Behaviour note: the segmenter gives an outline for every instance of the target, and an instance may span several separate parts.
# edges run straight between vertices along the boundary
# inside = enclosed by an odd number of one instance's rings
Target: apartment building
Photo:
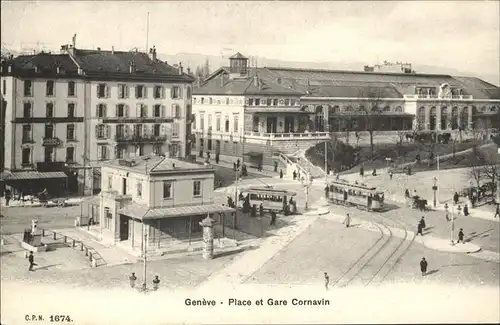
[[[154,153],[179,158],[185,157],[191,150],[191,84],[195,78],[184,72],[181,64],[171,66],[157,58],[155,48],[150,49],[149,53],[108,50],[91,50],[77,49],[74,38],[72,44],[62,46],[59,54],[44,53],[15,57],[2,63],[2,94],[6,103],[5,126],[5,171],[1,179],[15,187],[28,180],[32,183],[38,178],[59,179],[73,192],[89,194],[100,188],[100,168],[103,161]]]

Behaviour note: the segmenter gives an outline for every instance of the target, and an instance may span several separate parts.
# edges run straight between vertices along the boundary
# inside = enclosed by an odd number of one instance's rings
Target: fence
[[[70,247],[75,248],[79,248],[81,252],[84,252],[85,256],[88,257],[92,267],[105,266],[106,262],[98,252],[92,247],[83,243],[83,242],[72,238],[66,235],[58,233],[55,231],[41,228],[42,238],[46,236],[51,234],[54,241],[58,239],[62,239],[62,243]]]

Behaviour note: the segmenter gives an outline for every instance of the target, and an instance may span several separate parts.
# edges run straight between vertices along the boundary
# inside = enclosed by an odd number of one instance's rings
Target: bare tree
[[[374,156],[374,134],[378,127],[377,121],[380,115],[383,111],[383,98],[385,97],[384,92],[384,88],[380,87],[368,87],[360,91],[360,95],[359,97],[364,99],[363,104],[359,106],[359,112],[362,114],[365,125],[365,128],[368,133],[370,141],[371,155]]]

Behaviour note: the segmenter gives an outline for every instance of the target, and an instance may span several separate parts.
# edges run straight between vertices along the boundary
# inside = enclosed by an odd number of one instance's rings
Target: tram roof
[[[275,194],[282,195],[296,195],[296,193],[291,191],[285,190],[281,190],[272,188],[262,187],[249,187],[247,190],[247,192],[266,194],[271,195]]]
[[[376,191],[376,187],[362,186],[364,185],[358,184],[353,184],[345,182],[335,181],[331,182],[332,185],[336,185],[347,186],[361,189],[374,191],[375,189]]]

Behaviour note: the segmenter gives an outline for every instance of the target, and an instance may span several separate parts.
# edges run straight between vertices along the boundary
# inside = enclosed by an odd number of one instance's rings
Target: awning
[[[248,152],[244,154],[244,155],[252,157],[258,157],[263,156],[263,153],[255,152]]]
[[[118,213],[126,215],[130,217],[142,220],[147,219],[159,219],[177,217],[195,215],[202,215],[215,213],[234,212],[235,209],[220,205],[214,204],[194,206],[189,206],[165,208],[158,208],[152,209],[147,207],[147,206],[135,203],[132,203],[117,211]]]
[[[23,171],[19,172],[4,172],[0,174],[0,180],[3,181],[26,180],[43,179],[56,179],[67,178],[66,172],[48,172],[28,171]]]

